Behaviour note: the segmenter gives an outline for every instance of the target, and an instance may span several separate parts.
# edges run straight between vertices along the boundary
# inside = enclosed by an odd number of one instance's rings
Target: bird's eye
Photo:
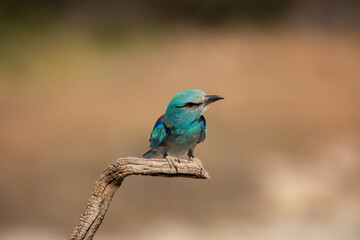
[[[197,103],[189,102],[179,107],[176,108],[193,108],[200,105],[202,103]]]
[[[197,104],[193,103],[189,102],[190,103],[187,103],[183,106],[185,107],[189,107],[190,108],[195,106]]]

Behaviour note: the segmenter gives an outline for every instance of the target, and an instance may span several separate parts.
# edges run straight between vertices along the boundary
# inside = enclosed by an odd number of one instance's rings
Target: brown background
[[[98,233],[96,239],[309,239],[359,239],[360,209],[360,148],[360,46],[358,14],[355,1],[319,1],[315,3],[292,1],[274,1],[278,6],[270,9],[267,1],[258,1],[260,7],[237,6],[232,12],[232,1],[227,1],[227,12],[216,5],[189,5],[183,0],[171,7],[159,0],[150,8],[147,3],[137,1],[138,5],[112,3],[105,7],[97,2],[73,4],[57,1],[51,6],[38,1],[30,7],[18,1],[17,5],[8,3],[0,7],[3,12],[0,63],[0,239],[66,239],[83,210],[95,182],[105,166],[120,157],[141,155],[148,150],[148,137],[155,121],[165,110],[169,101],[178,92],[190,89],[201,89],[208,93],[224,96],[225,100],[212,105],[206,113],[208,132],[206,141],[198,146],[194,155],[201,158],[212,178],[206,181],[189,179],[167,179],[147,177],[129,177],[117,193]]]

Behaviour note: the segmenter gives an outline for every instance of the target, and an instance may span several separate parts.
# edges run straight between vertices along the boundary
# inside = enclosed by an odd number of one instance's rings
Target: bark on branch
[[[184,177],[206,179],[211,178],[205,170],[199,158],[195,158],[191,161],[181,159],[175,164],[176,168],[170,165],[168,161],[164,159],[149,159],[129,157],[126,158],[120,158],[106,168],[96,183],[92,194],[87,203],[85,211],[81,216],[76,225],[69,239],[92,239],[101,223],[105,215],[114,194],[121,184],[125,177],[132,175],[143,175],[169,177]]]

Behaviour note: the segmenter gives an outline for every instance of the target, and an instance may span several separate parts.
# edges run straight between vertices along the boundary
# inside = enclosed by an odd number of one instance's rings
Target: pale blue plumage
[[[189,157],[193,157],[193,151],[197,144],[204,141],[206,136],[206,123],[205,119],[202,115],[207,109],[209,104],[224,98],[214,95],[206,95],[202,90],[191,90],[179,93],[170,101],[165,114],[158,119],[151,134],[150,143],[151,148],[143,157],[150,158],[157,155],[170,156],[179,156],[187,152]]]
[[[163,143],[168,135],[169,131],[168,127],[167,129],[163,122],[163,119],[161,119],[157,124],[154,129],[151,135],[151,142],[150,147],[154,149],[158,148],[159,147],[161,143]]]

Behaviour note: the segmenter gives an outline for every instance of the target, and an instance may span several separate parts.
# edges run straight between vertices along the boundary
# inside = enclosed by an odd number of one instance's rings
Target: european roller
[[[206,123],[205,118],[202,114],[207,110],[210,104],[225,98],[215,95],[206,95],[202,90],[188,90],[177,94],[170,102],[168,106],[165,114],[161,116],[156,122],[150,137],[150,145],[151,149],[143,155],[146,158],[150,158],[159,155],[161,155],[169,161],[169,158],[175,167],[171,157],[177,157],[187,152],[190,161],[194,156],[194,150],[197,144],[203,142],[206,136]]]

